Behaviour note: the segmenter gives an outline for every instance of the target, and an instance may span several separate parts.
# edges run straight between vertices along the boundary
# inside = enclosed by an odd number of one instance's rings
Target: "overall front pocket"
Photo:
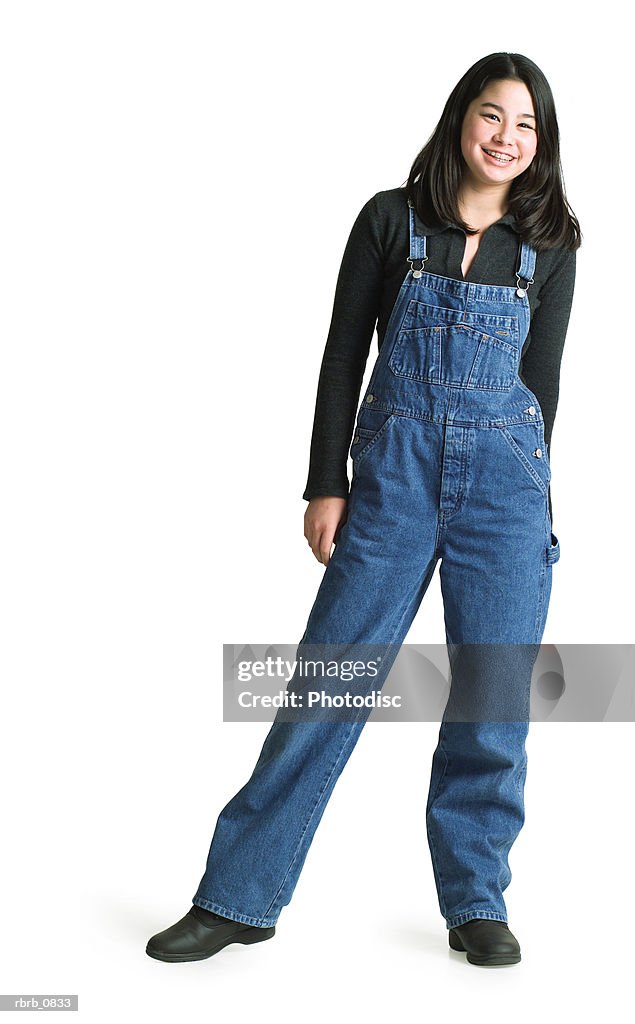
[[[482,390],[507,391],[513,387],[517,373],[517,348],[512,344],[467,323],[454,323],[400,330],[389,359],[389,368],[397,375],[424,382]]]

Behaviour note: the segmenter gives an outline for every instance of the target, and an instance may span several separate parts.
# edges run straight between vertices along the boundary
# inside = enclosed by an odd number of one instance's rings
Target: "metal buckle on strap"
[[[408,257],[408,261],[411,265],[412,274],[414,278],[421,278],[424,267],[424,263],[429,258],[427,257],[420,257],[416,258]],[[414,267],[414,263],[418,263],[422,265],[415,269]]]
[[[534,278],[528,279],[521,278],[519,273],[516,274],[518,285],[516,292],[519,297],[524,297],[527,293],[528,287],[534,282]]]

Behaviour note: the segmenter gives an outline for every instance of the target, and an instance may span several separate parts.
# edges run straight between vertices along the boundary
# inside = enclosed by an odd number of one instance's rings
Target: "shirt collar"
[[[421,234],[430,235],[434,235],[439,234],[449,229],[459,230],[457,226],[451,222],[447,222],[434,226],[425,224],[419,217],[415,210],[415,216]],[[505,215],[489,227],[497,225],[508,225],[514,231],[518,232],[518,224],[512,212],[508,211]]]

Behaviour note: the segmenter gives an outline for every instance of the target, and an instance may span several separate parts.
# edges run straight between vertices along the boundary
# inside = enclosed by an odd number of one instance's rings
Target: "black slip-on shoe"
[[[507,924],[498,920],[473,919],[460,926],[449,929],[449,945],[455,951],[466,952],[468,962],[482,966],[493,966],[518,963],[521,959],[521,953],[519,943],[509,929]]]
[[[146,952],[150,957],[167,962],[185,962],[206,959],[231,943],[251,944],[271,938],[275,933],[275,927],[255,927],[217,915],[193,905],[185,916],[169,928],[151,937],[147,944]]]

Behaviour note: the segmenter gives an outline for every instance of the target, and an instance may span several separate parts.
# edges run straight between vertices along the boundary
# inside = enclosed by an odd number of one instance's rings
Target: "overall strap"
[[[408,261],[411,265],[413,277],[417,278],[421,277],[424,267],[425,261],[429,258],[426,254],[426,236],[417,234],[415,219],[415,210],[412,201],[408,198],[409,214],[409,253]]]
[[[533,247],[524,241],[521,241],[518,263],[518,268],[516,275],[518,283],[517,294],[522,297],[526,295],[528,287],[534,282],[533,276],[536,260],[536,252]]]

